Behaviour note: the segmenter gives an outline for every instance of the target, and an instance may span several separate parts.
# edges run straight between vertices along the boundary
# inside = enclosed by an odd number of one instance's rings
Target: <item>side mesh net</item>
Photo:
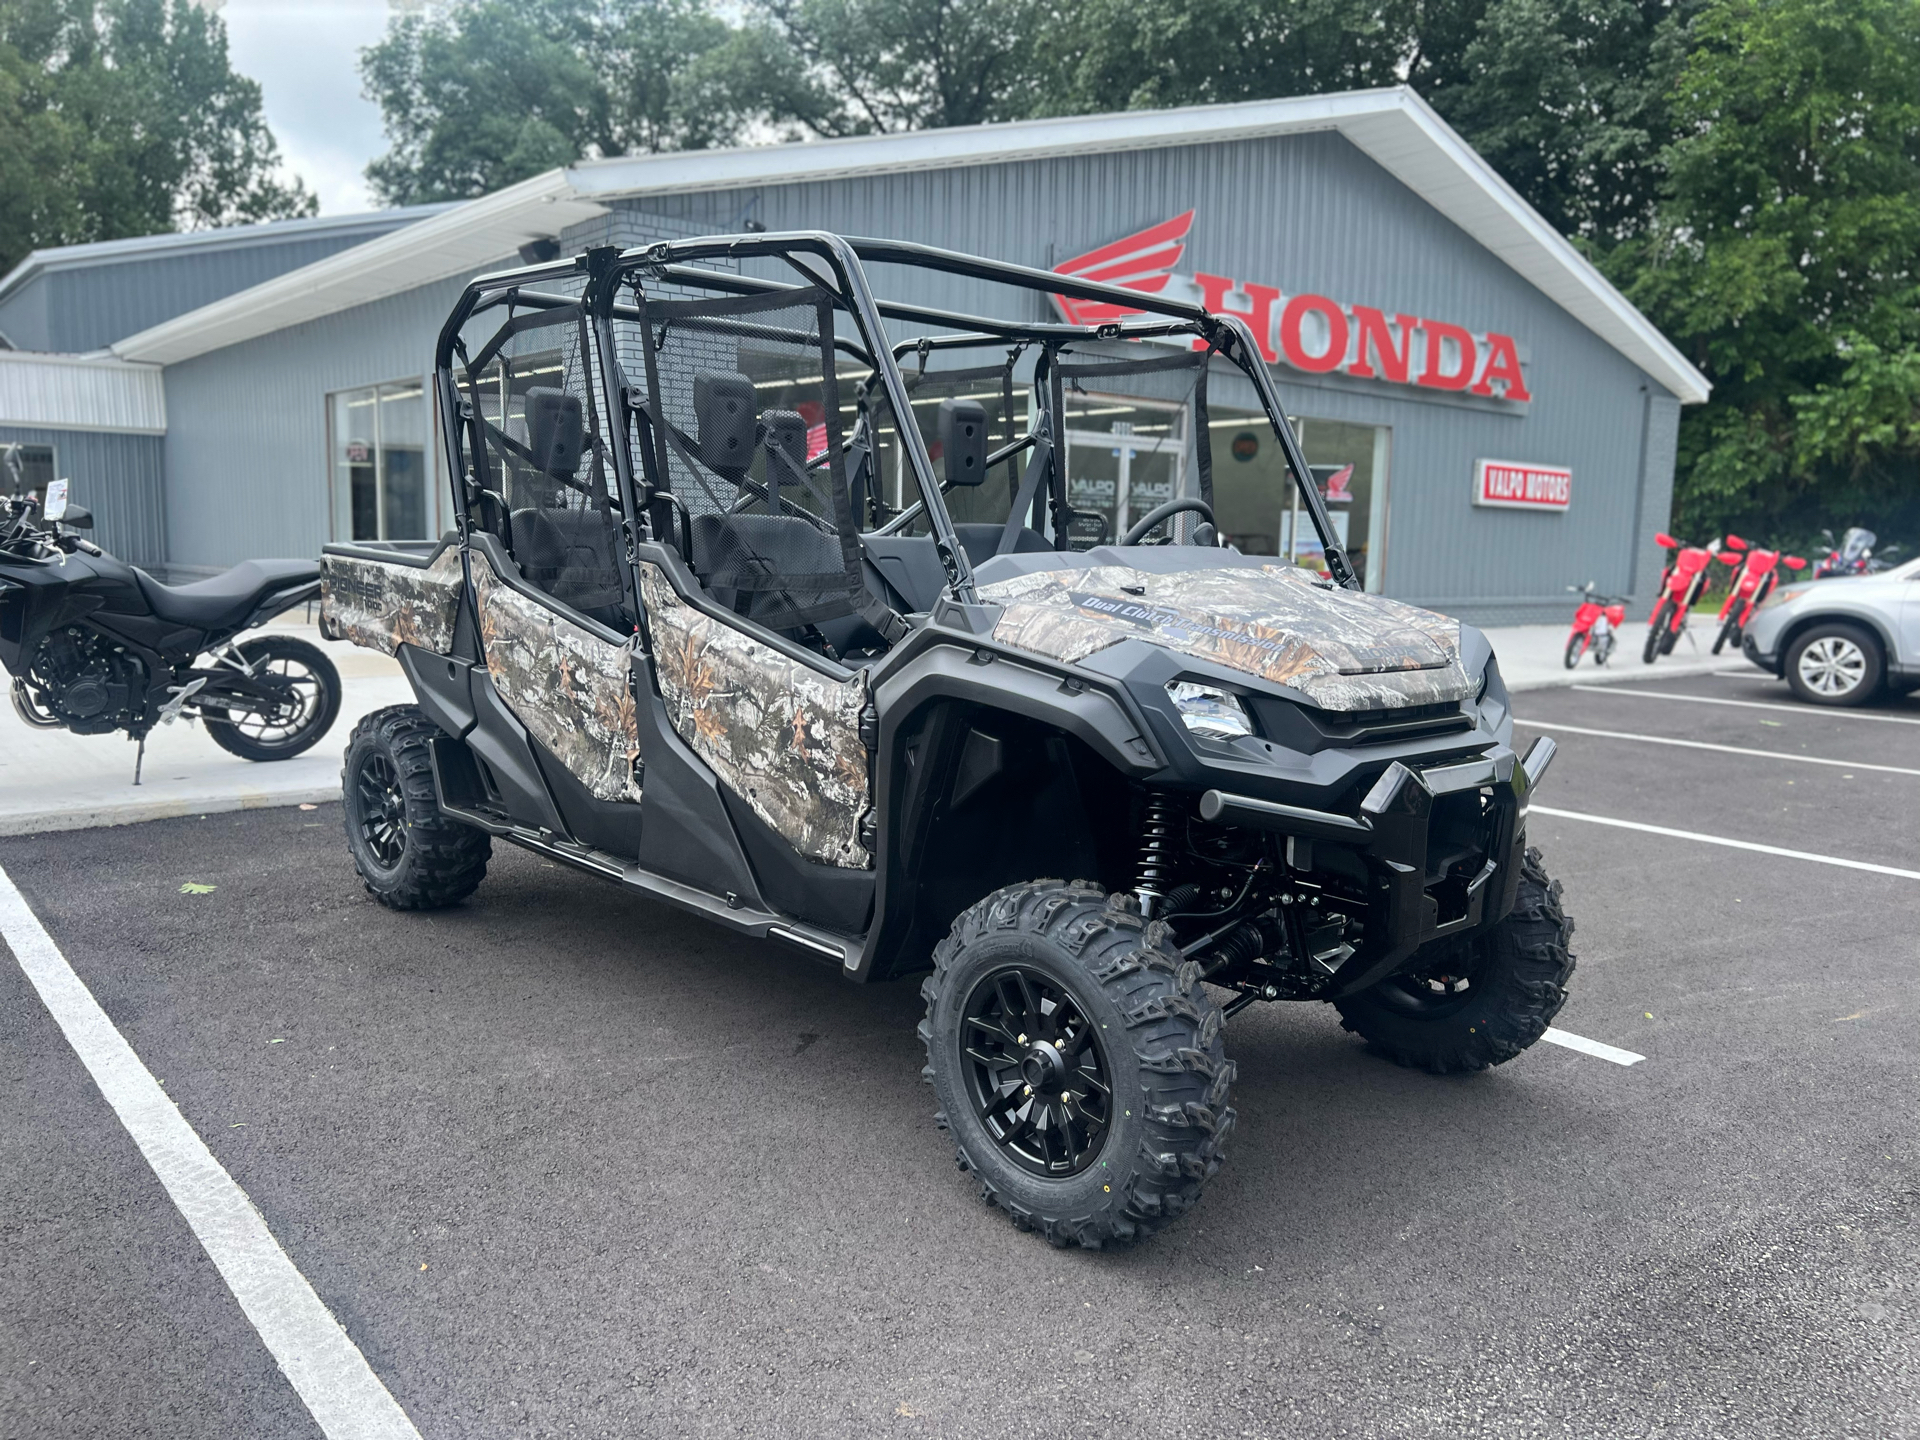
[[[714,599],[772,630],[792,630],[861,613],[866,599],[846,446],[857,407],[836,373],[833,305],[824,290],[803,288],[770,295],[688,299],[642,298],[639,320],[623,326],[621,365],[645,402],[634,437],[650,485],[673,496],[667,524],[685,550],[690,567]]]
[[[508,308],[507,317],[467,359],[461,389],[475,410],[483,441],[474,464],[475,479],[492,498],[485,515],[521,569],[524,580],[566,605],[622,630],[630,624],[622,563],[621,513],[618,489],[592,374],[593,354],[589,328],[576,304],[558,308]],[[495,323],[499,312],[490,312],[482,321]]]

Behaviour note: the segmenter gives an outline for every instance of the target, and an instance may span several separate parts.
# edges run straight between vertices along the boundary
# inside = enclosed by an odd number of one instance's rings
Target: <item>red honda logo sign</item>
[[[1565,511],[1570,506],[1571,469],[1483,459],[1477,462],[1473,503],[1480,506],[1541,511]]]
[[[1146,293],[1192,300],[1215,314],[1236,315],[1248,322],[1264,360],[1308,373],[1341,373],[1398,384],[1526,402],[1531,400],[1513,337],[1496,332],[1475,333],[1459,325],[1302,292],[1290,294],[1277,287],[1201,272],[1176,272],[1196,213],[1191,211],[1057,265],[1054,272]],[[1119,305],[1055,295],[1053,304],[1070,324],[1096,324],[1142,313]]]

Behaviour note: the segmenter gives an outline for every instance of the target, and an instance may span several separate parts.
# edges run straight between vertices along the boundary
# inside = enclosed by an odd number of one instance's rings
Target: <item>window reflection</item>
[[[405,540],[430,538],[430,479],[426,456],[427,408],[421,381],[402,381],[335,393],[329,397],[329,430],[337,525],[343,524],[352,540]]]

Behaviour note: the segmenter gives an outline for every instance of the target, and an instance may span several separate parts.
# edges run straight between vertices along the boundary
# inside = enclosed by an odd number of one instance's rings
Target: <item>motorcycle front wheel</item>
[[[1672,603],[1670,599],[1663,599],[1654,612],[1649,622],[1649,628],[1643,651],[1643,663],[1651,664],[1662,651],[1662,641],[1672,617]]]
[[[1589,635],[1585,632],[1579,632],[1570,636],[1566,647],[1564,659],[1565,668],[1570,670],[1577,668],[1586,651],[1589,641]]]
[[[1741,636],[1741,628],[1737,614],[1729,616],[1723,624],[1711,650],[1712,654],[1719,655],[1725,646],[1731,643],[1737,646]]]
[[[209,737],[230,753],[259,763],[287,759],[303,753],[323,737],[337,718],[341,702],[341,684],[336,667],[317,646],[293,636],[267,635],[236,643],[233,648],[252,672],[281,694],[277,700],[248,709],[209,702],[198,707]]]

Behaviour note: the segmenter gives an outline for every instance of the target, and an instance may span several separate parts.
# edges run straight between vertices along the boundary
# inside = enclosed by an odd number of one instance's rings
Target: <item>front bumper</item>
[[[1355,849],[1365,857],[1369,879],[1363,944],[1334,971],[1327,993],[1331,997],[1365,989],[1394,972],[1421,947],[1434,940],[1498,923],[1513,909],[1524,854],[1526,810],[1557,750],[1552,739],[1540,736],[1522,759],[1504,745],[1474,759],[1416,769],[1399,762],[1392,763],[1363,799],[1357,816],[1309,809],[1212,790],[1201,796],[1200,813],[1204,820],[1262,829],[1300,839],[1328,841]],[[1477,853],[1482,862],[1475,874],[1431,872],[1431,825],[1438,802],[1468,791],[1489,797],[1481,821],[1485,828]]]
[[[1752,633],[1747,633],[1742,637],[1742,654],[1748,661],[1777,678],[1781,677],[1783,668],[1780,654],[1776,651],[1763,650]]]

